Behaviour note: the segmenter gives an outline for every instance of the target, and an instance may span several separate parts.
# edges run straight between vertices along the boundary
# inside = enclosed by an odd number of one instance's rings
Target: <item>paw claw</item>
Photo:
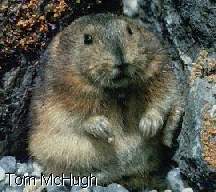
[[[142,132],[145,137],[152,137],[156,135],[158,130],[162,127],[163,123],[163,119],[160,114],[160,113],[156,111],[152,112],[154,111],[151,112],[146,114],[141,118],[139,125],[139,128]]]
[[[97,138],[101,138],[105,140],[109,143],[111,142],[110,138],[112,138],[112,129],[110,124],[107,118],[103,116],[95,116],[97,117],[92,117],[86,122],[85,122],[84,126],[86,131],[90,134]]]

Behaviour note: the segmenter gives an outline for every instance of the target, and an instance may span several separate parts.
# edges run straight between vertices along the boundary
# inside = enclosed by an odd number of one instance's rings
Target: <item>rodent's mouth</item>
[[[130,82],[131,79],[129,79],[131,78],[125,75],[121,75],[123,76],[112,79],[113,83],[118,84],[123,82],[127,82],[125,81]]]
[[[125,79],[129,78],[128,75],[124,74],[123,72],[119,72],[119,73],[111,79],[115,82],[122,81],[120,80]]]
[[[132,80],[133,69],[132,71],[130,67],[129,69],[128,67],[126,68],[115,68],[113,69],[111,77],[109,82],[111,82],[106,86],[113,88],[125,88],[129,86]]]
[[[130,79],[130,75],[129,70],[128,68],[115,68],[114,70],[113,68],[112,74],[112,78],[113,82],[119,83],[117,82],[121,81],[125,79],[129,79],[128,80]]]
[[[113,78],[112,78],[111,82],[111,86],[116,88],[117,87],[128,87],[130,83],[130,77],[127,75],[122,73],[122,74],[117,76]]]
[[[133,77],[135,73],[135,69],[132,67],[128,67],[126,68],[114,68],[110,71],[101,71],[99,74],[99,72],[93,76],[91,76],[89,77],[89,81],[93,83],[96,87],[97,86],[104,88],[109,88],[113,89],[120,88],[127,88],[132,84],[134,84],[134,80]],[[93,77],[95,78],[92,78]]]

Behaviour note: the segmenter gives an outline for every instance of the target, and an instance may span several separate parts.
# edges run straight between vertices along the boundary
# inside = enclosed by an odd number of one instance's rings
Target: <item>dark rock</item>
[[[140,4],[144,12],[140,11],[142,20],[149,23],[157,32],[161,32],[163,37],[168,39],[172,50],[173,60],[177,67],[182,69],[177,71],[180,81],[184,89],[183,95],[185,96],[186,105],[182,128],[178,140],[177,151],[175,157],[177,163],[184,178],[198,191],[214,191],[216,188],[216,156],[215,137],[213,133],[215,133],[215,121],[216,117],[213,115],[216,103],[215,96],[215,90],[216,80],[215,82],[216,60],[215,54],[216,46],[216,34],[215,36],[216,20],[215,1],[207,0],[202,1],[198,0],[187,0],[177,1],[171,0],[159,1],[141,0]]]
[[[216,29],[215,31],[216,26],[216,22],[215,18],[216,14],[215,6],[215,2],[210,0],[195,1],[193,0],[184,0],[178,3],[177,9],[181,17],[185,27],[187,29],[191,32],[195,40],[199,41],[199,43],[205,46],[211,47],[215,47],[216,45]]]
[[[5,187],[5,186],[4,182],[0,182],[0,191],[4,191]]]

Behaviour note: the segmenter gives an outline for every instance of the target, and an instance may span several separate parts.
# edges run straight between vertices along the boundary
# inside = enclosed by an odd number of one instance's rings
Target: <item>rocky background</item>
[[[54,35],[78,17],[92,13],[107,12],[122,14],[124,8],[125,15],[136,16],[136,18],[141,20],[143,24],[148,25],[152,28],[165,39],[167,40],[172,57],[172,61],[182,86],[184,88],[182,93],[185,97],[185,113],[181,123],[174,150],[173,164],[180,169],[181,175],[188,184],[193,187],[194,191],[212,192],[216,192],[216,0],[139,0],[138,5],[131,8],[127,6],[129,1],[124,6],[120,0],[14,0],[0,0],[0,155],[4,161],[15,162],[15,170],[17,171],[20,164],[27,160],[26,143],[28,124],[27,113],[34,79],[37,74],[37,70],[40,56]],[[0,187],[0,191],[6,190],[5,185],[5,174],[1,178],[6,168],[0,163]],[[4,157],[2,156],[15,156],[18,162],[13,157]],[[24,172],[35,172],[30,169]],[[112,191],[119,191],[112,188]],[[7,189],[9,192],[13,189]],[[29,162],[22,165],[29,164]]]

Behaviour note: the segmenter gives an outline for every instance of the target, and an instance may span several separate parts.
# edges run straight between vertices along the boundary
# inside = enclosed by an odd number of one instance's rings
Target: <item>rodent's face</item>
[[[86,21],[78,20],[69,27],[67,32],[62,34],[60,41],[64,53],[67,52],[69,56],[64,65],[68,67],[68,72],[73,69],[76,72],[78,72],[92,84],[99,87],[108,88],[113,88],[126,87],[135,85],[136,86],[143,83],[160,71],[161,63],[164,63],[164,54],[160,53],[161,46],[156,37],[150,32],[145,30],[141,27],[127,19],[115,17],[116,18],[99,21],[101,20],[92,16],[90,20]]]

